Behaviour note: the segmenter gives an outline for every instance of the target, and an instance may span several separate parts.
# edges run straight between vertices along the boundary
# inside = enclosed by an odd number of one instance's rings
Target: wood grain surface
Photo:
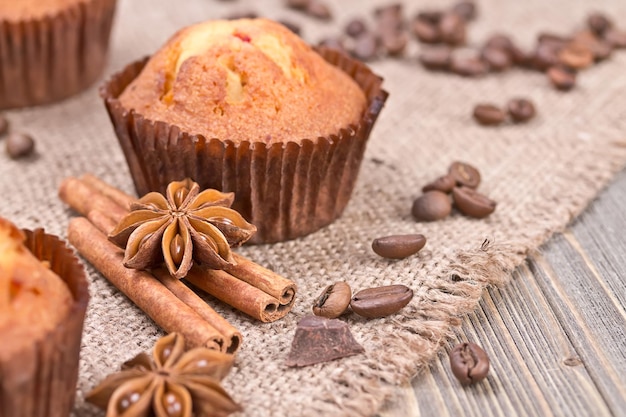
[[[513,273],[512,279],[505,287],[486,290],[478,310],[465,317],[453,340],[428,369],[417,375],[410,384],[399,389],[396,397],[379,413],[379,417],[456,416],[564,416],[626,416],[626,236],[626,171],[623,171],[610,186],[567,230],[556,235]],[[447,353],[452,346],[462,341],[471,341],[480,344],[491,357],[491,369],[487,380],[469,387],[462,387],[451,373]]]

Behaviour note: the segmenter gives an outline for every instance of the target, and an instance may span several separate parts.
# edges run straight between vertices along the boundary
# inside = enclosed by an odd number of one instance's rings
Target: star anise
[[[154,347],[152,358],[145,353],[141,353],[131,360],[124,363],[120,372],[110,375],[86,396],[86,400],[99,407],[106,410],[106,417],[192,417],[223,417],[241,409],[220,385],[220,381],[229,373],[234,361],[233,356],[204,348],[195,348],[185,352],[183,335],[172,333],[157,341]]]
[[[194,261],[201,263],[212,269],[220,269],[235,263],[229,247],[241,245],[256,232],[256,227],[248,222],[235,210],[230,209],[234,199],[234,193],[223,193],[213,189],[208,189],[201,192],[198,184],[188,179],[169,183],[165,196],[156,192],[149,193],[131,205],[131,211],[116,227],[109,235],[109,239],[118,245],[125,248],[124,265],[129,268],[138,269],[146,269],[154,267],[164,262],[172,276],[180,279],[186,276]]]

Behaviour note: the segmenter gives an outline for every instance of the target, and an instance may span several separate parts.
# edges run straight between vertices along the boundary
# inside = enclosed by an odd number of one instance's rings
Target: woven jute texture
[[[243,333],[244,340],[232,373],[224,381],[225,387],[245,408],[244,416],[372,416],[396,387],[418,373],[446,342],[460,316],[474,309],[486,285],[506,285],[511,270],[555,232],[566,227],[626,163],[626,52],[616,52],[609,60],[582,73],[576,89],[564,94],[551,88],[543,74],[517,70],[476,80],[426,72],[416,62],[417,43],[403,60],[384,59],[371,65],[383,77],[390,96],[369,141],[356,189],[342,217],[332,225],[309,236],[289,242],[241,248],[240,253],[294,280],[300,289],[293,312],[278,322],[263,325],[210,298],[209,302]],[[126,164],[95,87],[60,104],[6,113],[14,129],[32,133],[37,140],[36,157],[14,162],[0,152],[0,214],[27,228],[41,227],[64,238],[68,221],[74,214],[57,199],[57,188],[63,177],[91,172],[127,192],[134,192]],[[106,75],[155,50],[178,28],[198,21],[250,9],[270,18],[288,18],[303,24],[303,36],[311,42],[340,31],[349,17],[357,15],[371,17],[370,10],[384,2],[369,0],[331,2],[336,20],[324,24],[285,9],[281,0],[223,2],[207,0],[121,0],[116,18]],[[367,320],[352,315],[344,318],[366,353],[346,359],[300,369],[289,369],[284,364],[298,320],[309,313],[314,298],[329,282],[348,281],[355,290],[387,284],[406,284],[416,292],[413,301],[398,314],[384,319]],[[100,417],[103,413],[84,403],[83,394],[139,351],[149,351],[163,332],[89,265],[91,300],[85,325],[75,415]],[[616,21],[626,28],[626,1],[538,0],[518,1],[480,0],[480,17],[470,26],[470,41],[476,45],[493,31],[509,32],[523,47],[529,47],[542,29],[564,34],[580,26],[589,10],[602,10],[614,15]],[[444,173],[453,160],[469,161],[480,169],[484,177],[480,189],[499,203],[496,212],[485,220],[473,220],[457,214],[436,223],[416,223],[410,215],[410,206],[424,184]],[[482,100],[502,104],[513,96],[526,96],[536,103],[539,115],[527,125],[481,128],[470,118],[473,105]],[[404,233],[423,233],[429,241],[419,255],[398,261],[383,260],[372,252],[369,245],[375,237]],[[405,12],[409,16],[425,6],[444,7],[447,3],[406,1]]]

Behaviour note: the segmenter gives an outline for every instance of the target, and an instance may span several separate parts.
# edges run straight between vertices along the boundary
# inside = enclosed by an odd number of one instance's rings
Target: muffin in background
[[[341,214],[351,195],[370,132],[387,96],[381,85],[383,81],[362,63],[330,49],[313,49],[284,26],[266,19],[242,19],[227,21],[209,21],[182,29],[148,60],[135,62],[114,76],[102,87],[101,91],[139,194],[155,191],[163,192],[169,182],[189,177],[204,187],[235,193],[234,208],[259,229],[251,241],[256,243],[281,241],[306,235],[332,222]]]
[[[20,230],[6,219],[0,218],[0,336],[3,341],[0,357],[0,416],[25,417],[37,416],[58,417],[68,417],[73,405],[78,374],[79,355],[84,318],[89,296],[84,270],[71,250],[56,237],[46,234],[40,229],[33,232]]]
[[[0,0],[0,109],[16,108],[44,104],[57,101],[82,91],[98,79],[104,67],[109,45],[109,37],[117,0]]]

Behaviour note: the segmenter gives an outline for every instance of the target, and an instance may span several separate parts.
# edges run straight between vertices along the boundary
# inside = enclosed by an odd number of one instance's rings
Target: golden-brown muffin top
[[[25,238],[22,232],[5,219],[0,218],[0,332],[4,345],[0,352],[0,358],[18,350],[22,345],[31,344],[57,325],[67,316],[72,300],[71,294],[65,283],[44,264],[33,255],[23,244]]]
[[[366,106],[365,94],[348,75],[328,63],[302,40],[282,25],[266,19],[242,19],[227,21],[211,21],[191,26],[180,31],[155,53],[141,73],[126,89],[120,97],[121,104],[128,109],[134,109],[148,119],[176,125],[191,134],[201,134],[207,138],[227,139],[237,142],[246,140],[267,142],[295,141],[338,133],[339,129],[358,122]]]
[[[47,15],[51,16],[55,15],[59,12],[75,4],[85,2],[89,0],[0,0],[0,20],[17,21],[26,20],[34,18],[39,18]]]

